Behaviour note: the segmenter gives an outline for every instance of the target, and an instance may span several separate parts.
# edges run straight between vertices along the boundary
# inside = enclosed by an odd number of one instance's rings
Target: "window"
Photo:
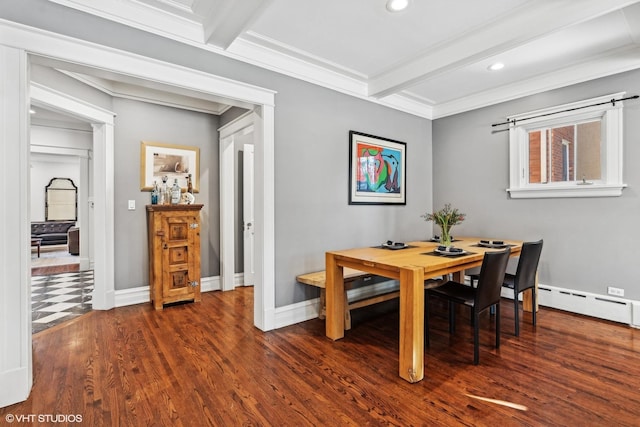
[[[622,101],[610,102],[624,97],[624,92],[609,95],[508,117],[510,128],[510,186],[508,190],[511,198],[584,197],[620,196],[625,185],[622,181],[622,119],[623,105]]]

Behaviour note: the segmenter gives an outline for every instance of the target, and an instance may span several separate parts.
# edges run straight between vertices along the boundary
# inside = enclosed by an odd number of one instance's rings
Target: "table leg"
[[[417,382],[424,379],[424,272],[422,267],[407,267],[400,270],[400,300],[399,304],[400,324],[399,376],[411,383]]]
[[[351,320],[350,311],[348,305],[348,298],[347,293],[345,288],[344,297],[344,304],[345,310],[344,314],[345,324],[344,330],[350,330],[351,328]]]
[[[532,291],[533,290],[529,289],[523,292],[523,311],[532,312],[533,303],[532,298]],[[536,272],[535,281],[535,292],[536,296],[535,307],[536,313],[538,310],[538,301],[539,297],[538,284],[538,275]]]
[[[343,274],[343,267],[337,265],[333,254],[326,253],[326,281],[325,285],[326,289],[326,336],[334,340],[336,340],[344,337],[345,325],[345,294]]]
[[[324,320],[326,316],[326,293],[324,288],[323,287],[320,291],[320,299],[319,314],[318,318],[322,320]]]

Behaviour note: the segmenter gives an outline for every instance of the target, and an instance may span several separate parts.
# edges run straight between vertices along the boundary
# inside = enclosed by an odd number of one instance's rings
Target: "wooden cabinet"
[[[201,278],[200,261],[200,211],[203,205],[195,204],[191,205],[146,205],[147,215],[149,251],[149,276],[151,299],[155,309],[160,310],[164,304],[182,301],[201,301],[200,282]]]

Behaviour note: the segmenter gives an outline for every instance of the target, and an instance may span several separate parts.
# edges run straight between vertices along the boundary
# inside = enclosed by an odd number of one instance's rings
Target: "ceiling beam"
[[[158,7],[158,2],[140,1],[103,1],[97,2],[93,0],[48,0],[50,1],[119,23],[163,36],[174,40],[195,42],[202,43],[202,25],[198,22],[193,20],[191,15],[182,8]],[[150,7],[151,3],[156,7]]]
[[[586,61],[548,73],[504,85],[447,102],[438,104],[434,109],[432,118],[436,119],[524,97],[571,85],[580,83],[640,68],[640,45],[627,47],[605,52]]]
[[[511,12],[504,15],[484,27],[438,46],[419,57],[372,78],[368,82],[368,94],[373,97],[380,98],[399,92],[427,79],[512,49],[570,26],[613,12],[640,1],[640,0],[609,0],[605,2],[598,0],[557,0],[552,2],[540,1],[534,5],[527,3]]]
[[[270,4],[273,0],[198,0],[194,7],[197,12],[203,16],[204,38],[205,43],[221,48],[226,50],[233,42],[240,35],[257,19],[261,16],[263,12]],[[202,8],[209,9],[204,13],[201,12]]]

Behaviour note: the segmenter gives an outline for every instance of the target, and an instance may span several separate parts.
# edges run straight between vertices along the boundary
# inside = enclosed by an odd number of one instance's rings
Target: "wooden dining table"
[[[399,249],[392,245],[330,251],[326,253],[326,336],[335,341],[345,336],[344,309],[344,293],[343,268],[350,268],[378,275],[399,281],[399,376],[412,384],[424,379],[424,283],[426,279],[453,274],[453,280],[463,281],[465,270],[481,266],[485,251],[504,250],[499,248],[485,247],[479,245],[481,240],[496,240],[484,238],[470,237],[461,238],[457,237],[452,245],[465,251],[463,255],[443,255],[436,252],[439,243],[431,241],[414,241],[405,243],[406,247]],[[502,240],[509,247],[511,256],[519,256],[523,241],[510,240]]]

